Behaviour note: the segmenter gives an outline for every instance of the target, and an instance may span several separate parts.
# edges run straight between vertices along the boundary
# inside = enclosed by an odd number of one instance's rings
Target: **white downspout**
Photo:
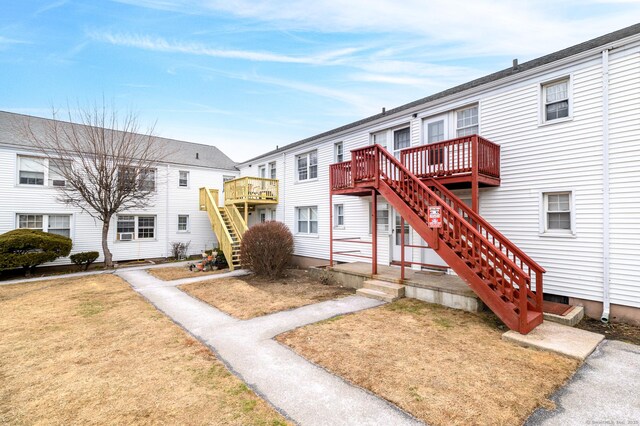
[[[602,181],[603,189],[603,308],[601,318],[602,323],[609,323],[610,307],[610,213],[609,164],[609,49],[602,51],[602,122],[603,142],[602,147],[603,177]]]
[[[166,183],[166,189],[165,212],[165,257],[169,257],[170,251],[169,235],[170,229],[170,217],[169,219],[170,210],[169,206],[170,202],[170,189],[171,185],[170,172],[170,166],[171,165],[167,164],[166,169],[166,175],[165,179]]]

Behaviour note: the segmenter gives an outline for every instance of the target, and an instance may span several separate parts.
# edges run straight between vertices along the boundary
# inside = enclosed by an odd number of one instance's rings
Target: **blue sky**
[[[156,135],[215,145],[239,162],[263,152],[379,112],[383,106],[388,109],[509,66],[513,58],[524,61],[633,24],[640,15],[640,1],[630,0],[537,1],[377,0],[323,1],[197,0],[122,0],[118,1],[64,0],[2,0],[0,19],[0,110],[50,117],[52,107],[91,103],[104,97],[118,109],[138,111],[142,124],[155,126]]]

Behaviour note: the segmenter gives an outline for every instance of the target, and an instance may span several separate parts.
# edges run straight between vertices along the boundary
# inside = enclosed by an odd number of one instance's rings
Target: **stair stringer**
[[[394,207],[409,224],[467,284],[480,298],[509,328],[523,333],[527,333],[536,326],[542,323],[543,315],[538,312],[528,312],[530,318],[524,318],[522,323],[519,315],[508,306],[504,300],[496,293],[466,264],[464,259],[458,256],[456,252],[441,240],[437,232],[428,227],[424,220],[401,198],[397,194],[384,180],[380,179],[377,190]]]

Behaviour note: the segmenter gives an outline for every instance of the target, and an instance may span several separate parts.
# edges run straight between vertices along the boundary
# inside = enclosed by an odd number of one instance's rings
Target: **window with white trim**
[[[189,185],[189,171],[179,171],[179,187],[188,187]]]
[[[269,178],[272,179],[276,179],[276,162],[270,162],[268,166],[269,166]]]
[[[66,186],[66,179],[64,175],[65,170],[69,170],[71,166],[71,162],[67,160],[60,159],[54,160],[49,160],[49,164],[48,185],[55,187],[62,187]]]
[[[456,133],[457,137],[461,137],[469,135],[476,134],[479,132],[478,119],[478,105],[471,107],[467,108],[456,111]]]
[[[371,140],[372,144],[378,144],[382,146],[382,147],[386,149],[387,147],[387,138],[388,130],[383,130],[385,131],[382,131],[371,134]]]
[[[227,182],[236,179],[236,177],[234,176],[227,175],[223,175],[223,179],[222,192],[224,192],[225,184]]]
[[[151,239],[155,238],[155,216],[138,216],[137,219],[137,239]]]
[[[17,228],[22,228],[38,230],[64,236],[70,238],[71,234],[71,215],[40,214],[17,214]]]
[[[70,215],[48,215],[48,227],[47,232],[64,236],[65,237],[70,238]]]
[[[334,227],[336,228],[340,228],[344,227],[344,205],[342,204],[335,204],[334,207]]]
[[[296,232],[299,234],[318,234],[318,229],[317,206],[309,206],[305,207],[296,207],[296,219],[297,227]]]
[[[296,161],[297,181],[303,181],[317,178],[317,151],[316,150],[301,154],[296,156]]]
[[[18,214],[18,228],[23,229],[23,228],[44,231],[44,224],[43,215],[29,214]]]
[[[46,159],[42,158],[25,156],[18,156],[19,184],[26,185],[35,185],[44,186],[45,180],[45,165]]]
[[[156,173],[155,169],[148,169],[140,170],[139,177],[139,181],[140,189],[144,191],[155,191],[156,187]]]
[[[266,165],[262,165],[258,167],[258,177],[262,178],[266,178]]]
[[[334,160],[337,164],[344,161],[343,142],[338,142],[334,144]]]
[[[569,117],[569,105],[570,101],[569,96],[569,78],[542,85],[543,111],[544,122],[549,122],[555,120]]]
[[[544,210],[545,232],[568,233],[572,233],[572,193],[568,191],[566,192],[552,192],[543,194]]]
[[[178,231],[181,232],[188,232],[189,230],[189,215],[178,215]]]
[[[151,215],[118,215],[116,228],[118,241],[131,241],[137,239],[154,239],[156,235],[155,232],[156,228],[156,217]]]

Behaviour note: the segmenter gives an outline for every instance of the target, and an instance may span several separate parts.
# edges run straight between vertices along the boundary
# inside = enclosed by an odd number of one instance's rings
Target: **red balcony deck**
[[[436,143],[408,148],[401,151],[400,161],[415,175],[422,180],[435,179],[442,184],[450,188],[466,188],[473,187],[475,182],[476,186],[500,186],[500,146],[488,140],[477,135],[471,135]],[[333,164],[330,168],[331,182],[331,189],[334,194],[342,194],[361,195],[358,183],[354,183],[352,175],[352,161]]]

